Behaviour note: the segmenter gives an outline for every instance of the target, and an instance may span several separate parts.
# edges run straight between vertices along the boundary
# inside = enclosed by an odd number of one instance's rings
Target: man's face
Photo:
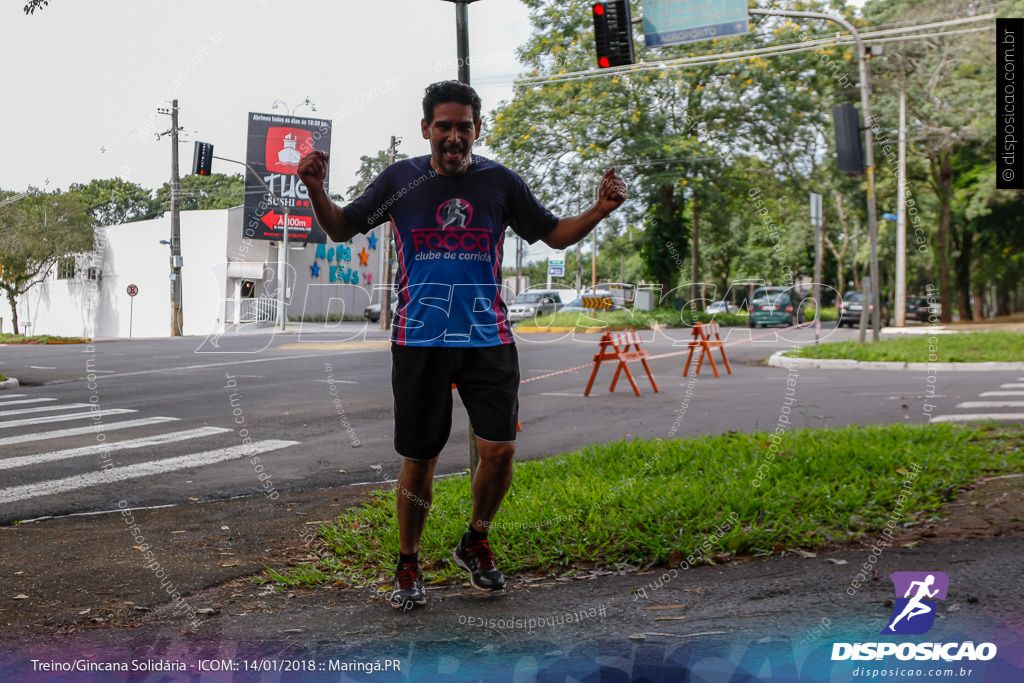
[[[481,132],[481,121],[474,122],[472,106],[450,102],[435,105],[433,120],[429,125],[424,118],[421,122],[423,137],[430,141],[433,166],[447,175],[456,175],[464,172],[469,166],[472,145]]]

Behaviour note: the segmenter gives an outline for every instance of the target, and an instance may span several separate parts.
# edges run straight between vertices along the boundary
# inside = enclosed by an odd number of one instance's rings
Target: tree
[[[23,9],[26,14],[33,14],[37,9],[41,9],[48,5],[49,0],[28,0]]]
[[[360,156],[360,166],[356,176],[356,182],[347,189],[347,201],[353,201],[362,194],[369,185],[389,164],[389,149],[382,149],[373,157],[365,155]],[[408,158],[406,154],[396,152],[395,161]]]
[[[118,178],[104,180],[94,179],[87,184],[73,183],[67,193],[81,196],[90,214],[100,227],[153,218],[161,214],[158,201],[154,199],[152,191],[137,184]]]
[[[909,133],[918,138],[909,149],[923,157],[927,164],[929,188],[937,200],[937,225],[934,236],[943,322],[951,322],[955,293],[962,318],[970,318],[969,282],[970,254],[973,237],[965,233],[966,222],[956,220],[953,203],[956,190],[955,162],[962,149],[994,137],[994,120],[990,105],[995,97],[995,64],[991,58],[993,33],[986,31],[896,43],[896,56],[881,61],[874,80],[879,112],[890,121],[895,121],[896,95],[901,88],[906,92]],[[864,13],[871,23],[919,23],[994,12],[997,8],[996,0],[935,0],[925,3],[909,0],[873,0],[865,4]],[[954,291],[954,273],[959,284]],[[954,262],[959,256],[964,258],[959,264]]]
[[[832,129],[826,105],[840,88],[836,80],[801,53],[680,67],[652,67],[660,61],[693,55],[696,48],[711,54],[827,35],[833,29],[826,25],[801,26],[773,17],[755,20],[755,29],[746,37],[649,50],[637,35],[637,60],[647,64],[635,71],[560,80],[561,73],[591,69],[594,62],[593,32],[589,25],[589,3],[546,0],[523,0],[530,8],[534,34],[518,51],[531,76],[548,76],[549,80],[517,86],[512,102],[502,102],[487,125],[487,143],[504,163],[520,173],[545,203],[567,214],[590,201],[586,180],[600,175],[595,170],[615,165],[631,185],[632,200],[620,210],[625,221],[644,223],[644,254],[647,275],[668,291],[681,271],[689,281],[692,229],[698,227],[700,250],[716,258],[715,269],[742,263],[735,251],[706,240],[731,240],[735,219],[741,232],[758,220],[742,199],[754,185],[776,187],[777,219],[806,215],[806,201],[797,204],[788,198],[806,196],[807,184],[827,151]],[[808,220],[794,221],[786,239],[798,243],[811,243]],[[763,259],[759,264],[745,263],[764,277],[782,267],[776,261]],[[765,231],[749,230],[749,238],[770,247]],[[824,3],[811,2],[802,9],[824,9]],[[725,205],[739,210],[739,215],[719,209]],[[840,59],[849,51],[830,51]]]
[[[31,187],[27,196],[0,209],[0,287],[6,294],[13,316],[14,330],[18,329],[17,299],[46,277],[58,261],[91,251],[94,247],[93,222],[80,195],[57,192],[47,193]],[[0,202],[14,194],[0,190]]]
[[[180,178],[180,210],[211,210],[232,208],[244,204],[245,187],[244,176],[240,173],[230,175],[215,173],[207,176],[190,174]],[[164,183],[155,196],[162,212],[170,209],[170,183]]]

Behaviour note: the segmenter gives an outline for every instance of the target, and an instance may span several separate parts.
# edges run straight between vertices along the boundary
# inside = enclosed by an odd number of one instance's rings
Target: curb
[[[945,362],[941,363],[915,362],[872,362],[843,359],[811,359],[785,356],[788,350],[774,352],[767,361],[767,366],[789,369],[822,369],[908,371],[1024,371],[1024,362]]]
[[[8,378],[8,379],[0,383],[0,390],[7,390],[18,389],[20,385],[18,380],[15,378]]]

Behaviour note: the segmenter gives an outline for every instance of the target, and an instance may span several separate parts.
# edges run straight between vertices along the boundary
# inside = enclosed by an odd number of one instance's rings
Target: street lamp
[[[289,108],[287,104],[282,100],[276,100],[272,105],[272,109],[277,109],[279,105],[285,109],[291,116],[300,107],[304,105],[309,106],[313,112],[317,111],[315,104],[311,101],[308,95],[305,100],[297,105],[293,108]]]
[[[478,0],[445,0],[456,4],[456,18],[458,65],[458,80],[463,83],[469,85],[470,81],[469,49],[468,16],[467,5]]]

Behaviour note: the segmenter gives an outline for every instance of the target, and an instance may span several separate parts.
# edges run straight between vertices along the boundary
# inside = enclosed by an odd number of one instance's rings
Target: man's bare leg
[[[512,479],[515,443],[496,443],[484,441],[478,438],[477,442],[480,458],[472,488],[473,497],[472,528],[481,533],[487,532],[510,486]]]
[[[510,486],[515,448],[514,443],[492,443],[477,439],[480,459],[472,485],[473,497],[473,509],[470,527],[454,551],[455,563],[470,572],[472,585],[483,590],[502,590],[505,586],[505,578],[495,565],[493,553],[490,548],[487,533],[498,510]]]
[[[400,542],[400,552],[409,555],[417,554],[430,504],[432,504],[432,479],[438,459],[435,455],[433,459],[426,461],[405,459],[397,483],[397,514]]]

